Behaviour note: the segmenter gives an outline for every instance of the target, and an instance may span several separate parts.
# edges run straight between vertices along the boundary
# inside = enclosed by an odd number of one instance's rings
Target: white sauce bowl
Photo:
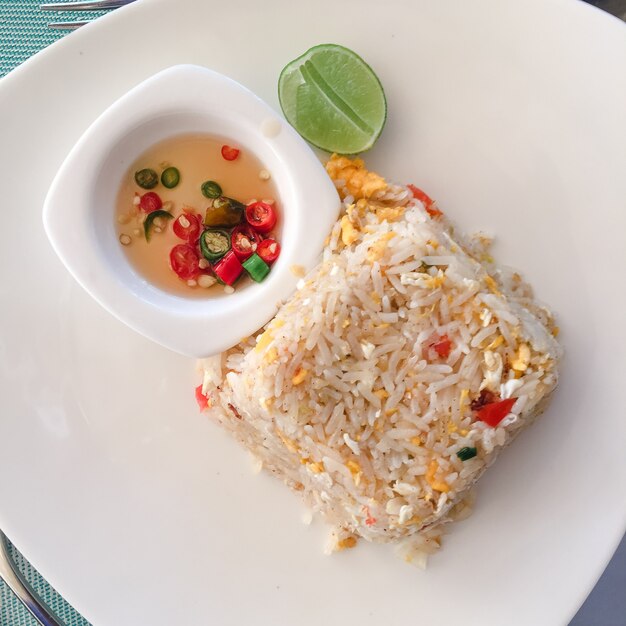
[[[338,215],[340,200],[332,182],[315,154],[293,128],[268,105],[243,86],[216,72],[194,65],[179,65],[160,72],[131,90],[105,111],[82,136],[63,163],[50,188],[43,209],[44,228],[54,249],[72,275],[91,296],[116,317],[141,334],[177,352],[194,357],[203,357],[223,351],[260,328],[274,315],[280,302],[288,298],[295,288],[298,278],[290,268],[298,264],[308,270],[317,262],[325,239]],[[243,149],[251,150],[271,173],[280,197],[281,254],[265,281],[227,295],[203,299],[182,297],[162,290],[146,281],[130,264],[120,244],[116,230],[116,199],[123,177],[131,163],[149,147],[167,138],[192,133],[229,137]]]

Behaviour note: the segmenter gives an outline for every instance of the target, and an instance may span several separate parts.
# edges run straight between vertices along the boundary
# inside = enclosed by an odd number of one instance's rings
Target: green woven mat
[[[67,626],[91,626],[88,622],[59,595],[23,557],[15,547],[9,544],[9,553],[19,571],[30,586],[61,623]],[[4,583],[0,580],[0,626],[38,626],[38,622],[34,619],[17,598]]]
[[[53,30],[48,28],[47,24],[56,21],[69,21],[89,19],[98,16],[103,12],[46,12],[39,10],[40,2],[51,0],[0,0],[0,77],[5,74],[34,54],[63,36],[66,31]]]

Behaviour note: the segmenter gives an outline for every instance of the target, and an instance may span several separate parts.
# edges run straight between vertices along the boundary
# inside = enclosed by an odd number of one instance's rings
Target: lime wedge
[[[279,75],[278,92],[281,107],[287,120],[306,140],[325,151],[346,154],[354,154],[370,149],[383,129],[386,118],[386,101],[383,88],[376,74],[356,53],[342,46],[331,44],[323,44],[314,47],[287,65]]]

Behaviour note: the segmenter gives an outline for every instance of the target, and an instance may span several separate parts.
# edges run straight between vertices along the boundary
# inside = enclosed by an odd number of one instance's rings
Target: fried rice
[[[327,239],[320,264],[298,282],[298,290],[263,330],[219,356],[203,360],[203,392],[209,400],[209,414],[231,433],[270,471],[280,478],[333,527],[331,549],[354,547],[358,538],[379,542],[399,542],[405,558],[419,562],[438,546],[443,523],[468,513],[472,486],[512,439],[542,411],[557,382],[557,368],[561,350],[555,338],[558,330],[548,309],[535,301],[531,289],[515,271],[497,267],[489,254],[487,237],[463,238],[428,196],[414,187],[392,184],[366,169],[362,161],[333,156],[326,167],[343,200],[343,213]]]

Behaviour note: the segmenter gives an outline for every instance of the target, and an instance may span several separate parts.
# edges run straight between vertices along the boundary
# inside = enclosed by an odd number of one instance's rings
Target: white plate
[[[624,273],[626,266],[626,118],[626,29],[621,23],[581,3],[563,0],[374,2],[318,0],[313,11],[304,3],[225,2],[146,0],[102,19],[34,58],[0,83],[2,226],[0,252],[0,442],[0,525],[49,581],[97,626],[240,624],[557,624],[572,616],[600,574],[626,527],[626,423],[621,380],[626,356]],[[270,476],[251,477],[245,453],[196,411],[193,398],[194,364],[142,339],[97,306],[64,271],[44,238],[40,210],[46,190],[59,164],[88,124],[124,91],[160,69],[179,62],[206,65],[233,77],[275,106],[277,75],[284,64],[315,43],[339,42],[360,52],[383,79],[389,102],[388,126],[367,161],[387,175],[424,186],[465,229],[484,227],[498,234],[497,257],[520,268],[559,314],[567,355],[556,400],[544,417],[509,450],[481,482],[475,515],[455,527],[425,573],[398,562],[388,546],[368,546],[332,557],[322,556],[323,526],[302,526],[297,498]]]

